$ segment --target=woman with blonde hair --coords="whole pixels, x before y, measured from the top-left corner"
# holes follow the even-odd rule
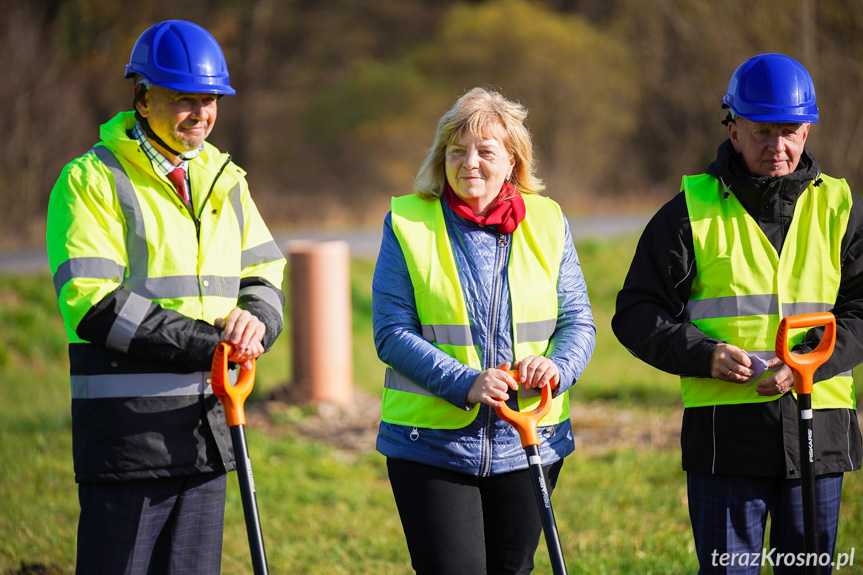
[[[539,424],[540,449],[549,490],[555,486],[565,456],[575,450],[569,414],[569,390],[587,366],[596,336],[587,292],[566,219],[557,203],[537,194],[545,188],[535,173],[531,135],[524,124],[527,108],[490,89],[473,88],[439,119],[435,140],[415,180],[414,194],[392,199],[373,280],[374,339],[379,356],[387,365],[377,450],[387,457],[388,472],[415,571],[419,574],[530,573],[542,526],[518,433],[493,410],[505,401],[514,409],[530,409],[538,400],[537,389],[550,384],[554,391],[553,410]],[[516,369],[517,379],[507,372]]]

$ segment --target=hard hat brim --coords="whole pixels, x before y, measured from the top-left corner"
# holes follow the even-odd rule
[[[125,78],[128,79],[136,75],[144,77],[151,85],[158,86],[177,92],[188,93],[199,93],[225,95],[235,95],[236,91],[229,85],[224,83],[224,80],[220,78],[213,78],[213,82],[209,83],[200,81],[196,82],[184,82],[169,78],[153,78],[131,66],[127,65],[126,68]]]

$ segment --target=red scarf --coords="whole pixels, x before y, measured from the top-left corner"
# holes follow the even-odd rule
[[[475,215],[472,208],[447,185],[444,197],[451,209],[461,216],[482,226],[496,226],[498,233],[505,234],[512,233],[524,218],[526,210],[525,205],[520,193],[513,185],[505,181],[497,197],[488,210],[485,216],[479,216]]]

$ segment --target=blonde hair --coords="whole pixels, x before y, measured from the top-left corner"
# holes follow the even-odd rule
[[[543,181],[536,176],[531,134],[523,123],[529,111],[523,105],[509,100],[496,91],[477,87],[460,97],[450,109],[438,121],[434,142],[418,172],[414,182],[414,190],[417,195],[429,199],[440,198],[447,187],[446,168],[446,148],[457,140],[464,129],[476,136],[487,137],[492,136],[500,138],[508,152],[514,156],[515,160],[510,183],[523,193],[537,193],[545,189]]]

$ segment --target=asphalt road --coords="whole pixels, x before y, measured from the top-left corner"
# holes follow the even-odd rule
[[[327,230],[295,230],[288,233],[276,234],[275,239],[283,251],[287,251],[292,241],[347,241],[352,255],[358,257],[376,258],[379,249],[382,233],[381,227],[373,229]],[[569,217],[570,229],[575,240],[590,237],[604,238],[630,233],[641,233],[652,214],[622,214],[624,215],[578,216]],[[8,252],[0,252],[0,272],[11,273],[33,273],[46,272],[50,269],[44,248]]]

